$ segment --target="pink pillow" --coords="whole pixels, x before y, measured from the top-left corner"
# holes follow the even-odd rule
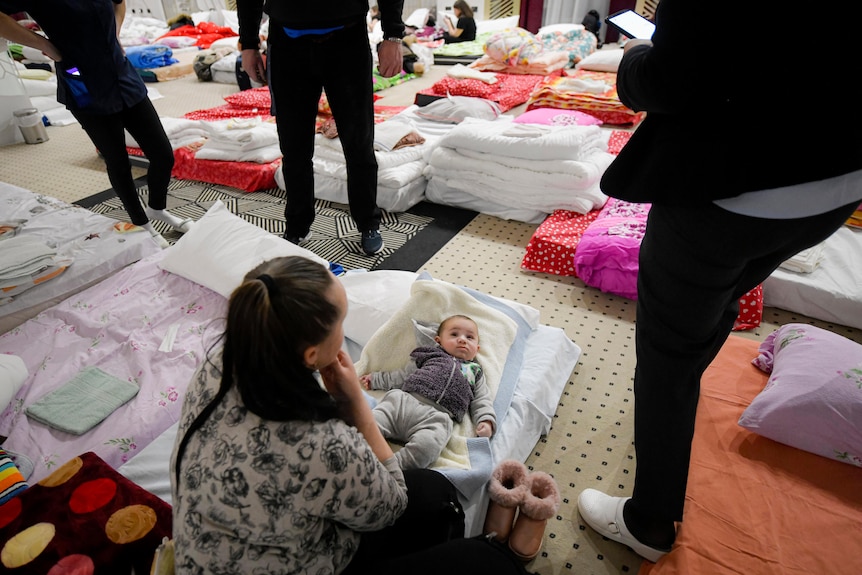
[[[743,428],[781,443],[856,466],[862,467],[862,346],[838,334],[806,324],[791,323],[783,326],[769,335],[759,347],[760,355],[751,362],[762,370],[771,374],[765,387],[742,414],[738,422]]]
[[[588,114],[579,111],[558,109],[554,108],[536,108],[520,115],[515,118],[513,122],[524,123],[555,125],[602,125],[602,121]]]

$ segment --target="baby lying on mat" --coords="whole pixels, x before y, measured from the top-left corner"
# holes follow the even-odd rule
[[[476,436],[491,437],[495,431],[496,421],[492,397],[481,367],[475,360],[479,347],[478,327],[471,318],[461,315],[454,315],[441,322],[435,338],[437,347],[418,347],[411,352],[412,361],[400,370],[362,375],[360,380],[367,389],[388,390],[373,410],[374,417],[384,437],[406,443],[395,455],[402,469],[427,468],[438,458],[453,432],[454,421],[460,422],[468,409],[476,427]]]

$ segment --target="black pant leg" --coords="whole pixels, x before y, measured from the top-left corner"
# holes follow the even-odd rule
[[[403,471],[408,490],[408,507],[392,526],[378,531],[363,533],[358,551],[344,573],[362,574],[375,572],[372,566],[389,558],[407,555],[453,539],[461,539],[464,535],[464,513],[458,500],[457,491],[448,479],[438,472],[427,469],[413,469]]]
[[[738,311],[738,298],[765,279],[788,257],[830,236],[851,214],[855,205],[849,205],[818,216],[788,220],[777,220],[740,216],[709,204],[703,207],[687,208],[654,205],[651,209],[646,232],[640,250],[636,328],[637,364],[634,383],[635,401],[635,443],[637,467],[633,497],[639,508],[659,519],[680,521],[682,517],[695,415],[699,397],[701,375],[720,349],[729,334]]]
[[[103,115],[88,114],[80,111],[72,111],[73,115],[78,121],[105,160],[108,177],[111,184],[121,201],[130,218],[131,222],[136,225],[144,225],[149,221],[143,209],[132,176],[131,166],[125,143],[125,134],[122,113]]]
[[[315,218],[313,164],[315,125],[322,86],[320,75],[338,72],[323,68],[319,54],[319,44],[304,38],[291,39],[285,34],[281,26],[271,21],[268,45],[267,62],[270,90],[276,113],[276,121],[280,147],[283,155],[282,166],[287,198],[285,210],[286,229],[289,236],[301,237],[306,235]]]
[[[167,189],[170,182],[171,172],[174,165],[174,157],[170,142],[159,117],[149,98],[145,98],[138,104],[122,111],[122,120],[125,127],[138,144],[149,162],[147,174],[147,180],[149,192],[148,199],[148,206],[154,209],[162,210],[166,208]]]
[[[331,39],[321,44],[321,53],[328,69],[333,71],[323,77],[323,83],[344,151],[348,176],[347,189],[351,215],[360,231],[378,230],[382,212],[377,205],[377,182],[378,166],[373,148],[374,130],[374,119],[372,73],[372,60],[367,34],[362,26],[353,26],[333,35]]]

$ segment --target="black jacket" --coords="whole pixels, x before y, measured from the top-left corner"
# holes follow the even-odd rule
[[[258,33],[263,12],[267,13],[271,20],[270,25],[274,24],[295,29],[320,29],[352,23],[361,23],[364,27],[369,5],[367,0],[315,0],[303,2],[297,2],[285,0],[237,0],[237,8],[240,31],[240,42],[243,48],[254,48],[259,47]],[[403,0],[379,0],[377,4],[380,12],[384,38],[396,37],[401,38],[404,32],[404,25],[402,20]]]
[[[623,58],[617,75],[617,89],[623,103],[636,111],[646,110],[647,116],[601,179],[602,190],[608,195],[630,201],[680,205],[697,204],[759,190],[819,180],[862,169],[862,142],[852,124],[862,92],[856,76],[860,68],[854,35],[839,30],[824,45],[823,36],[805,24],[798,11],[760,0],[740,4],[661,0],[657,13],[653,46],[632,47]],[[861,21],[862,2],[842,2],[841,20]]]

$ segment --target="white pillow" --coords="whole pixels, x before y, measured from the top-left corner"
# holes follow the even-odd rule
[[[159,265],[163,269],[200,284],[228,298],[249,271],[261,263],[276,257],[296,255],[306,257],[320,263],[328,268],[328,262],[313,253],[244,220],[230,212],[221,201],[216,201],[201,219],[173,246],[167,249],[164,257]]]
[[[404,21],[405,26],[411,26],[415,28],[424,28],[427,22],[430,10],[427,8],[418,8],[406,19]]]
[[[28,370],[22,358],[9,354],[0,354],[0,411],[4,411],[12,401],[22,386],[29,375]]]
[[[463,96],[450,96],[438,99],[415,111],[416,115],[425,119],[438,122],[456,124],[461,122],[466,118],[475,118],[489,121],[498,118],[502,112],[500,106],[496,102],[477,97]]]
[[[395,270],[379,270],[371,272],[360,270],[353,270],[340,277],[347,294],[348,310],[344,323],[344,336],[364,347],[373,335],[410,297],[410,286],[418,278],[418,273]]]
[[[610,72],[617,72],[624,52],[622,48],[609,48],[597,50],[575,64],[575,69],[583,69],[595,71]]]
[[[504,30],[510,28],[514,28],[519,26],[519,15],[514,15],[509,17],[486,20],[482,20],[476,21],[477,35],[488,32],[494,32]]]
[[[571,31],[580,31],[584,30],[584,26],[582,24],[568,23],[559,23],[555,24],[551,24],[546,26],[540,27],[536,35],[541,35],[547,33],[554,33],[558,32],[565,33]]]

